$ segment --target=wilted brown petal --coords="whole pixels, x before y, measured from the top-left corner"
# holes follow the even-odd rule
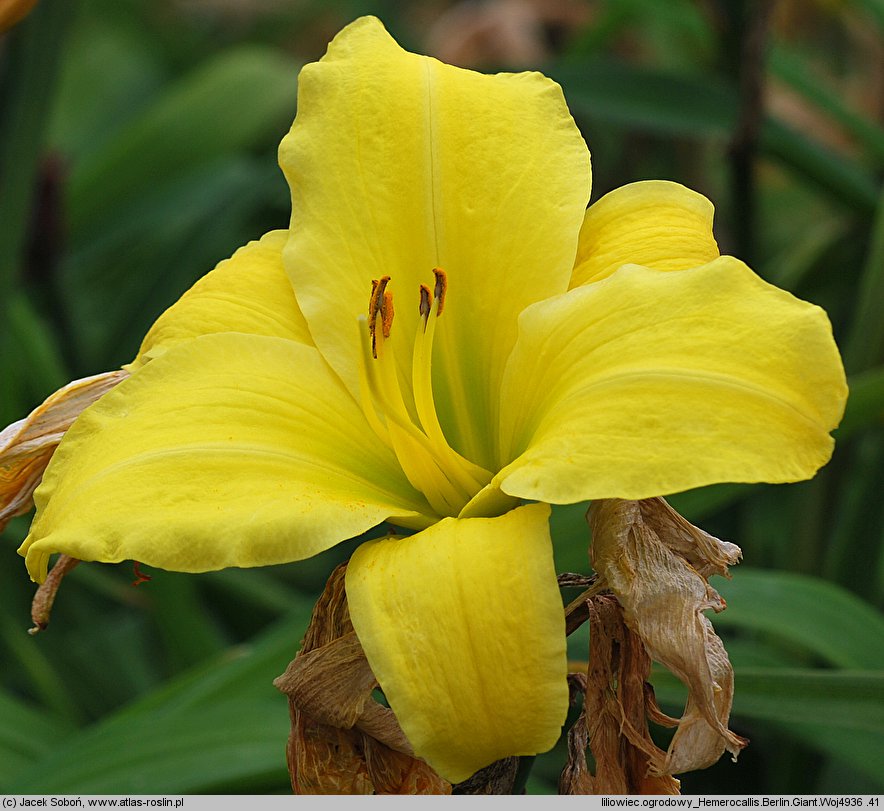
[[[10,519],[26,512],[33,506],[32,497],[53,454],[64,434],[81,412],[128,376],[128,371],[117,370],[74,381],[55,392],[25,418],[10,425],[0,433],[0,532],[4,529]]]
[[[451,786],[445,781],[424,761],[385,746],[368,735],[363,735],[365,759],[375,794],[451,794]]]
[[[652,770],[658,774],[673,774],[708,766],[717,761],[726,748],[735,756],[748,742],[727,729],[733,693],[733,671],[723,647],[703,610],[723,611],[725,603],[704,577],[712,573],[727,574],[727,566],[740,558],[739,547],[718,540],[682,520],[661,498],[640,502],[611,499],[594,502],[588,515],[592,531],[592,560],[595,570],[623,606],[626,624],[640,637],[652,658],[667,667],[689,687],[689,701],[663,765]]]
[[[376,682],[354,631],[350,631],[338,639],[311,651],[302,651],[290,664],[284,674],[274,681],[276,687],[287,694],[296,705],[315,720],[335,727],[349,729],[356,725]]]
[[[373,700],[371,694],[377,683],[350,622],[344,587],[346,564],[342,564],[331,575],[315,607],[301,649],[284,674],[273,683],[288,695],[292,724],[287,750],[293,792],[297,794],[369,794],[373,793],[440,794],[450,793],[451,787],[425,763],[411,755],[411,749],[392,711]]]
[[[667,755],[653,743],[647,728],[648,697],[646,682],[650,672],[650,659],[641,641],[625,624],[622,608],[614,596],[600,595],[589,600],[590,646],[588,674],[582,681],[585,686],[583,711],[569,734],[569,759],[560,781],[560,792],[571,794],[678,794],[679,784],[673,777],[658,774]],[[587,743],[595,759],[595,775],[589,774],[584,753]]]
[[[741,557],[741,549],[736,545],[726,541],[722,541],[690,523],[676,511],[663,498],[652,498],[637,502],[644,523],[650,526],[671,551],[685,559],[705,580],[714,574],[729,577],[728,567],[737,564]]]

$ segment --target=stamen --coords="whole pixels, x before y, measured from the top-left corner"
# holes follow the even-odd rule
[[[388,274],[377,280],[372,280],[372,289],[369,301],[368,315],[370,321],[376,316],[379,311],[386,287],[391,278]]]
[[[424,332],[427,328],[428,320],[431,309],[432,303],[431,293],[429,289],[426,285],[422,284],[420,286],[420,295],[419,312],[422,319]]]
[[[413,353],[412,380],[415,405],[422,429],[433,444],[435,452],[443,463],[443,468],[450,479],[460,487],[470,498],[492,478],[492,474],[461,456],[447,442],[438,419],[432,388],[432,349],[437,317],[441,311],[447,286],[447,275],[440,269],[433,270],[435,278],[435,295],[431,300],[428,287],[421,285],[420,311],[424,321],[424,330],[417,334]],[[436,319],[428,317],[434,303]]]
[[[447,443],[436,414],[431,381],[432,351],[436,320],[442,310],[447,286],[447,275],[439,268],[433,270],[435,281],[433,291],[426,285],[420,285],[419,311],[423,328],[417,331],[412,360],[411,388],[416,419],[404,398],[395,356],[386,344],[390,336],[394,313],[392,293],[386,290],[391,277],[385,276],[373,281],[367,317],[360,317],[360,338],[363,348],[360,369],[360,393],[363,410],[370,425],[379,438],[393,450],[411,484],[424,494],[433,510],[440,515],[456,515],[492,478],[491,473],[461,456]]]
[[[464,495],[453,486],[439,464],[428,439],[408,416],[393,366],[394,358],[387,354],[382,330],[377,335],[378,358],[372,358],[371,337],[364,317],[359,319],[363,350],[360,371],[361,399],[364,413],[377,436],[392,449],[410,483],[426,497],[431,507],[440,515],[456,515],[463,505]]]
[[[390,280],[390,276],[384,276],[377,280],[372,280],[372,289],[369,302],[368,315],[368,325],[371,338],[372,354],[374,358],[378,358],[377,349],[377,344],[376,327],[378,315],[381,314],[382,326],[382,333],[385,328],[384,325],[386,319],[383,313],[386,301],[386,287]],[[392,305],[390,309],[389,323],[392,324]],[[389,329],[388,327],[384,337],[389,337]]]
[[[372,316],[373,306],[376,300],[375,295],[379,283],[379,279],[371,279],[372,286],[371,293],[369,299],[368,312],[370,318]]]
[[[433,271],[435,278],[434,293],[434,297],[437,303],[437,307],[436,316],[441,315],[444,307],[445,297],[447,290],[447,275],[441,268],[434,268]]]

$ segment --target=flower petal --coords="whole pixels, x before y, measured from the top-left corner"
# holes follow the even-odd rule
[[[0,433],[0,532],[4,529],[9,520],[28,511],[33,505],[32,496],[56,448],[67,430],[82,411],[128,376],[126,371],[116,370],[73,381],[52,394],[26,417],[10,425]]]
[[[504,363],[517,335],[517,315],[527,304],[566,290],[574,260],[577,235],[588,198],[590,177],[588,151],[565,105],[559,86],[537,73],[482,75],[403,51],[375,18],[361,18],[338,34],[322,61],[306,66],[300,74],[297,119],[280,146],[280,162],[292,189],[294,226],[284,260],[317,346],[353,392],[357,392],[358,338],[355,318],[366,310],[372,280],[389,274],[397,312],[391,339],[404,380],[410,379],[413,342],[418,328],[419,284],[433,285],[434,266],[448,273],[448,293],[435,341],[434,381],[441,422],[453,447],[480,465],[490,462],[497,408],[497,393]]]
[[[556,583],[548,525],[549,505],[534,504],[492,519],[445,519],[416,536],[375,541],[361,545],[348,566],[346,583],[351,619],[374,672],[414,751],[450,782],[461,782],[479,769],[505,756],[544,752],[555,744],[568,707],[567,669],[563,609]]]
[[[786,482],[809,478],[830,456],[833,443],[829,433],[840,421],[847,393],[842,365],[824,311],[762,281],[738,260],[725,256],[703,267],[676,273],[663,273],[629,265],[602,282],[578,288],[527,310],[520,321],[520,336],[504,380],[503,446],[514,461],[494,479],[510,495],[559,503],[611,497],[639,499],[719,482]]]
[[[643,181],[626,185],[611,191],[587,209],[580,232],[577,256],[570,284],[572,288],[606,278],[624,264],[636,264],[662,271],[682,270],[706,264],[720,255],[712,230],[714,207],[708,199],[680,184],[668,181]]]
[[[282,251],[288,239],[288,231],[279,230],[266,233],[260,240],[249,242],[199,280],[156,320],[144,339],[137,358],[129,367],[132,372],[177,343],[202,335],[223,332],[236,332],[285,338],[312,345],[312,339],[282,265]]]
[[[204,336],[170,348],[82,414],[63,439],[35,495],[38,512],[23,548],[32,578],[42,581],[50,553],[61,552],[80,559],[113,562],[131,559],[174,571],[203,571],[232,566],[249,567],[306,558],[394,516],[400,525],[422,527],[429,523],[425,501],[409,486],[390,451],[376,440],[361,411],[313,347],[284,339],[229,333]]]

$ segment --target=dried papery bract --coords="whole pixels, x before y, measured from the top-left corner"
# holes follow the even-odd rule
[[[569,758],[559,784],[561,794],[678,794],[679,781],[660,772],[667,755],[653,743],[647,728],[648,717],[674,726],[677,722],[661,714],[646,683],[650,673],[650,659],[641,641],[625,624],[622,607],[612,595],[600,595],[588,599],[590,623],[590,652],[588,673],[571,675],[572,697],[578,690],[584,694],[584,709],[568,735]],[[595,759],[595,773],[591,774],[584,755],[588,745]]]
[[[286,750],[294,794],[448,794],[452,788],[423,761],[415,757],[392,712],[374,700],[371,694],[377,685],[350,621],[344,588],[345,564],[341,564],[331,575],[315,607],[299,653],[284,673],[273,683],[288,696],[292,726]]]
[[[128,376],[128,371],[118,370],[73,381],[51,395],[25,418],[10,425],[0,433],[0,533],[4,529],[9,520],[28,511],[33,505],[33,495],[56,448],[66,432],[82,411]]]
[[[662,765],[651,764],[653,773],[669,775],[706,767],[716,762],[726,749],[735,757],[749,741],[732,733],[727,727],[733,696],[733,671],[722,644],[703,611],[710,609],[719,612],[727,606],[719,594],[708,584],[707,577],[714,573],[727,575],[727,566],[737,563],[741,553],[736,545],[718,540],[685,521],[662,499],[635,501],[610,499],[593,502],[588,514],[592,535],[592,563],[604,584],[622,604],[626,626],[640,638],[650,657],[664,665],[682,680],[690,690],[687,705]]]

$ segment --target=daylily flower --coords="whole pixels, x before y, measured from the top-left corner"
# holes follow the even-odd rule
[[[324,58],[301,71],[297,119],[280,147],[280,161],[292,190],[292,225],[239,250],[165,313],[149,333],[128,378],[82,413],[61,442],[35,494],[37,516],[21,550],[33,579],[43,581],[53,552],[105,563],[133,559],[155,567],[190,572],[291,562],[308,557],[384,522],[414,532],[361,544],[347,567],[346,590],[353,628],[413,750],[453,783],[504,756],[544,752],[558,739],[568,706],[565,630],[548,525],[550,505],[611,498],[639,500],[718,482],[785,482],[809,478],[829,458],[847,392],[840,360],[824,311],[767,284],[736,258],[718,256],[709,201],[672,182],[637,183],[612,192],[586,210],[590,189],[590,157],[556,84],[536,73],[481,75],[403,51],[374,18],[362,18],[337,35]]]

